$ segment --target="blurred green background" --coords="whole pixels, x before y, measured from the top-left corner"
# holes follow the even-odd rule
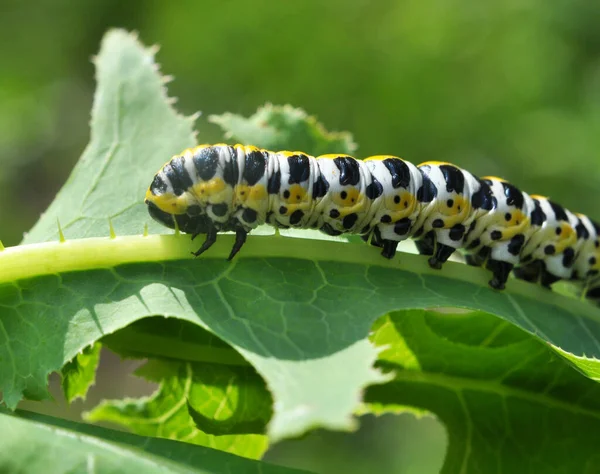
[[[110,26],[137,30],[143,43],[162,45],[158,58],[164,73],[176,76],[168,92],[179,99],[177,108],[188,115],[200,110],[203,115],[198,121],[199,141],[212,142],[222,138],[218,128],[206,122],[206,115],[228,111],[248,115],[265,102],[296,105],[317,116],[330,130],[351,130],[359,146],[357,156],[391,153],[417,163],[431,159],[455,162],[476,174],[503,176],[529,192],[548,195],[570,208],[600,219],[600,9],[598,0],[382,0],[377,2],[361,0],[145,1],[89,0],[85,1],[47,0],[30,1],[3,0],[0,6],[0,235],[5,245],[16,245],[61,187],[89,139],[88,124],[94,86],[94,70],[90,58],[98,51],[100,39]],[[445,441],[442,427],[429,418],[422,422],[406,416],[399,419],[367,420],[357,436],[318,433],[275,449],[269,459],[329,472],[353,467],[355,472],[367,472],[373,461],[380,463],[383,472],[436,472]],[[412,462],[416,449],[429,465]],[[103,371],[118,371],[117,364],[103,364]],[[419,436],[427,442],[418,449],[412,445]]]

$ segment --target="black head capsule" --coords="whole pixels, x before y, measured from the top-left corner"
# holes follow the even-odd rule
[[[188,208],[193,213],[179,214],[173,214],[163,211],[154,203],[150,200],[146,198],[145,203],[147,204],[149,213],[152,218],[161,224],[172,229],[178,228],[182,233],[192,234],[192,240],[202,233],[206,236],[204,241],[198,250],[191,253],[196,257],[200,255],[210,248],[216,242],[217,234],[220,230],[226,231],[231,230],[236,230],[236,237],[234,245],[228,258],[229,261],[237,254],[245,242],[246,238],[248,232],[240,228],[233,229],[222,225],[217,225],[205,214],[197,214],[198,209]]]
[[[212,230],[213,225],[210,219],[205,215],[172,214],[164,211],[151,201],[145,199],[150,216],[159,223],[171,229],[175,229],[177,223],[177,227],[182,232],[191,234],[195,236],[199,234],[207,234]]]

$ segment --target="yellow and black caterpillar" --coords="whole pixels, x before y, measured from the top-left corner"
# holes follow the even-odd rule
[[[399,241],[413,238],[421,254],[430,255],[429,265],[439,269],[457,248],[465,249],[469,265],[486,265],[493,275],[489,285],[502,290],[512,270],[517,277],[549,286],[562,278],[585,282],[588,298],[600,298],[600,226],[584,215],[572,213],[545,197],[526,194],[502,179],[494,177],[479,178],[450,163],[426,162],[416,166],[397,157],[384,155],[359,160],[347,155],[326,155],[314,157],[301,152],[272,152],[251,146],[218,144],[197,146],[173,157],[155,176],[146,194],[145,201],[152,217],[162,224],[196,236],[206,233],[206,240],[194,255],[199,255],[215,243],[219,231],[233,231],[237,235],[229,259],[239,251],[251,230],[264,222],[279,228],[305,228],[318,229],[330,235],[353,233],[381,248],[383,257],[393,258]]]

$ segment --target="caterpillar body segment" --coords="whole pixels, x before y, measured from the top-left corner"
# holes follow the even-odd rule
[[[582,234],[581,239],[583,243],[581,246],[579,254],[575,261],[572,279],[586,281],[586,297],[600,304],[600,225],[592,221],[586,215],[576,214],[582,225],[578,228],[578,235]]]
[[[573,272],[571,276],[574,279],[583,279],[600,276],[600,225],[590,220],[587,216],[580,214],[575,215],[580,220],[576,230],[580,244],[579,249],[579,254],[575,260],[573,267]],[[600,285],[600,281],[597,283]]]
[[[573,273],[573,265],[583,243],[577,236],[577,228],[579,221],[574,214],[551,201],[547,197],[534,196],[534,201],[539,210],[537,225],[534,232],[524,246],[521,257],[523,265],[522,271],[530,274],[524,278],[533,281],[540,281],[545,287],[561,279],[570,279]],[[544,262],[541,266],[539,262]]]
[[[494,177],[487,177],[481,180],[489,189],[492,204],[487,212],[477,218],[472,224],[465,240],[465,246],[467,253],[467,263],[478,266],[483,264],[494,273],[489,285],[501,290],[514,266],[519,264],[524,245],[535,231],[535,227],[532,223],[530,217],[535,210],[535,204],[532,198],[504,180]]]
[[[382,248],[382,255],[391,259],[395,254],[398,243],[410,237],[417,231],[418,219],[423,213],[423,208],[425,201],[423,197],[423,186],[425,185],[422,174],[415,165],[393,156],[376,156],[357,163],[363,163],[371,177],[371,182],[365,189],[365,197],[371,201],[370,213],[366,217],[365,224],[359,231],[365,241],[371,239],[371,243]]]
[[[502,179],[495,177],[480,178],[452,164],[439,162],[425,162],[418,166],[394,156],[382,155],[359,160],[347,155],[327,155],[313,157],[302,152],[272,152],[251,146],[218,144],[198,146],[175,156],[157,172],[147,192],[145,200],[151,217],[166,226],[196,236],[204,234],[206,239],[194,254],[199,256],[214,243],[219,232],[233,231],[237,237],[228,259],[233,258],[243,245],[249,232],[264,222],[279,228],[305,228],[318,229],[330,235],[357,234],[379,248],[384,257],[393,258],[399,241],[413,238],[420,253],[429,256],[430,267],[439,268],[458,249],[463,249],[470,265],[483,265],[492,272],[491,287],[502,289],[512,270],[517,277],[549,286],[559,279],[581,280],[586,284],[589,298],[600,298],[600,226],[584,215],[574,214],[545,197],[529,195]]]
[[[418,229],[415,234],[419,251],[423,254],[432,255],[428,263],[435,268],[440,268],[456,249],[464,247],[464,241],[468,231],[476,220],[492,210],[494,205],[489,188],[486,184],[468,172],[448,163],[426,162],[418,166],[424,178],[425,185],[423,189],[427,189],[427,197],[421,197],[424,202],[419,219]]]

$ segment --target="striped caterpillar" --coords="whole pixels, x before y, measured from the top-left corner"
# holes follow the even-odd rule
[[[572,213],[545,197],[526,194],[502,179],[495,177],[480,178],[452,164],[440,162],[426,162],[416,166],[397,157],[384,155],[359,160],[347,155],[323,155],[316,158],[300,152],[272,152],[252,146],[218,144],[197,146],[173,157],[154,177],[145,197],[150,215],[163,225],[193,235],[206,234],[206,240],[193,255],[199,256],[216,241],[218,231],[233,231],[237,235],[229,259],[233,258],[245,243],[247,234],[263,222],[279,228],[303,228],[318,229],[330,235],[358,234],[366,241],[381,248],[383,257],[392,258],[400,241],[410,238],[414,239],[419,253],[429,256],[429,266],[439,269],[457,249],[465,249],[468,264],[487,267],[493,274],[489,284],[496,289],[503,289],[511,271],[519,278],[549,286],[562,278],[585,282],[588,298],[600,298],[600,226],[584,215]]]

